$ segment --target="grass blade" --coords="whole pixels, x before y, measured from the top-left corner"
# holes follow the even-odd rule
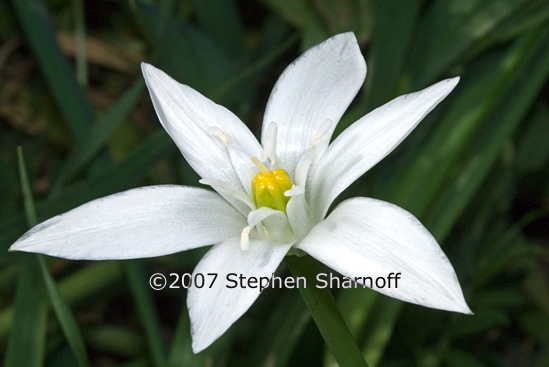
[[[85,345],[77,323],[66,301],[61,294],[57,286],[51,276],[45,263],[43,256],[37,255],[43,279],[48,293],[48,296],[66,339],[80,367],[86,367],[90,365],[88,359]]]
[[[41,0],[28,0],[24,1],[12,0],[12,4],[45,78],[70,129],[78,144],[84,142],[94,119],[93,109],[81,87],[77,83],[74,71],[62,53],[55,39],[55,33],[49,21],[46,8]]]
[[[138,312],[144,328],[147,342],[153,362],[154,366],[161,367],[166,366],[165,349],[157,313],[151,296],[151,291],[148,287],[148,282],[144,274],[142,266],[138,260],[132,260],[122,262]]]
[[[144,88],[144,81],[140,78],[108,111],[105,115],[98,119],[91,129],[85,142],[77,147],[77,149],[69,158],[61,171],[52,190],[56,192],[88,163],[99,151],[120,125],[127,117],[143,92]]]
[[[45,349],[48,307],[42,285],[41,276],[37,256],[30,255],[25,258],[24,263],[17,287],[14,304],[15,308],[12,321],[5,359],[5,367],[17,367],[24,366],[29,367],[42,366]],[[24,196],[25,210],[29,225],[36,224],[36,216],[33,205],[31,192],[22,151],[20,146],[17,151],[21,181],[21,186]]]
[[[376,2],[376,25],[373,35],[371,48],[368,53],[368,77],[365,85],[366,91],[375,91],[375,93],[365,93],[366,98],[363,111],[368,111],[389,101],[394,95],[397,88],[400,74],[405,60],[413,30],[420,7],[420,1],[415,0],[409,1],[388,0]],[[400,14],[398,23],[393,21],[395,14]]]
[[[19,279],[14,304],[14,310],[4,363],[5,367],[42,367],[43,363],[45,350],[48,307],[45,294],[43,290],[40,267],[36,256],[32,255],[26,257]]]

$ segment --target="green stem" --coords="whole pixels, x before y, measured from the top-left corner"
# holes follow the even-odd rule
[[[369,367],[363,356],[347,326],[341,314],[330,289],[326,288],[321,289],[316,287],[316,277],[320,269],[318,262],[309,256],[304,257],[290,256],[286,256],[286,263],[294,277],[305,277],[307,287],[300,287],[299,290],[324,340],[333,354],[336,360],[341,367],[358,367],[356,366]]]

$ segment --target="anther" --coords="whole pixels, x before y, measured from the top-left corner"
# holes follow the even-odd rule
[[[269,159],[271,166],[275,164],[277,160],[276,157],[275,151],[277,140],[278,125],[274,122],[271,122],[268,127],[265,133],[264,148],[265,154],[267,159]]]
[[[241,233],[241,237],[240,246],[242,251],[247,251],[249,248],[249,236],[250,228],[251,227],[247,226],[245,227],[244,227]]]
[[[218,138],[221,143],[225,146],[227,146],[231,141],[229,137],[219,128],[214,126],[210,126],[207,130],[207,132],[210,136]]]
[[[311,140],[311,146],[316,146],[319,142],[330,130],[333,124],[332,120],[330,119],[326,119],[320,126],[315,133],[312,139]]]

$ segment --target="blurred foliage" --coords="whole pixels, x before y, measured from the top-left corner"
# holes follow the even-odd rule
[[[303,50],[340,31],[355,31],[369,66],[366,84],[337,128],[338,133],[363,114],[401,94],[417,90],[446,77],[461,75],[460,85],[397,150],[341,196],[374,196],[399,204],[416,215],[433,232],[454,265],[474,316],[459,315],[406,304],[363,289],[338,291],[337,298],[343,314],[370,366],[549,366],[549,22],[549,3],[544,0],[374,0],[152,1],[15,0],[0,3],[0,259],[0,353],[6,366],[86,366],[88,359],[93,366],[331,366],[335,364],[325,347],[296,290],[268,290],[242,318],[208,350],[196,356],[191,353],[188,315],[183,290],[152,293],[146,279],[155,271],[191,272],[204,250],[141,261],[107,262],[77,262],[6,252],[9,246],[27,227],[15,147],[22,145],[38,219],[43,220],[95,198],[136,186],[168,183],[197,185],[197,178],[158,123],[140,74],[139,61],[147,60],[236,113],[257,134],[268,95],[281,70]]]

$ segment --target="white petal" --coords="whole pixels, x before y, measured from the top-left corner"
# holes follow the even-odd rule
[[[355,198],[343,202],[322,222],[312,229],[308,236],[296,247],[304,251],[345,276],[352,277],[372,277],[375,283],[377,277],[385,277],[385,285],[379,280],[379,287],[372,288],[391,297],[429,307],[465,313],[471,313],[465,302],[457,277],[449,261],[433,237],[414,216],[401,208],[389,203],[369,198]],[[386,278],[391,274],[401,273],[395,288],[394,276],[390,285]]]
[[[265,116],[263,121],[262,142],[270,122],[276,122],[278,126],[278,135],[277,154],[288,172],[292,175],[297,164],[298,159],[309,146],[315,134],[325,121],[329,119],[334,122],[327,134],[329,139],[338,121],[353,99],[363,83],[366,73],[366,65],[354,35],[350,33],[344,33],[333,37],[307,51],[286,69],[277,82],[272,92],[266,108]]]
[[[233,238],[212,247],[199,263],[194,271],[194,277],[203,275],[206,281],[203,288],[191,287],[188,292],[187,303],[191,320],[192,344],[193,352],[198,353],[210,345],[219,337],[239,318],[247,311],[260,294],[259,288],[251,288],[246,281],[244,286],[234,284],[226,277],[232,277],[239,282],[238,277],[264,277],[270,279],[281,261],[291,246],[290,244],[282,244],[274,241],[250,240],[248,249],[244,252],[240,248],[240,238]],[[213,275],[207,274],[217,274],[217,278],[210,288]]]
[[[308,180],[311,206],[318,220],[323,218],[334,199],[353,182],[392,151],[419,123],[435,106],[447,96],[458,83],[459,78],[453,78],[438,83],[421,91],[399,97],[366,115],[348,128],[329,146],[309,176]]]
[[[143,63],[142,70],[157,114],[161,123],[177,145],[188,162],[201,177],[213,178],[229,182],[240,187],[240,183],[224,145],[228,143],[233,144],[251,156],[260,155],[262,151],[258,141],[250,131],[232,112],[213,102],[188,86],[179,83],[160,70],[151,65]]]
[[[239,234],[246,223],[246,218],[214,192],[197,188],[167,185],[146,187],[126,191],[89,202],[66,213],[52,218],[34,227],[19,239],[9,250],[14,251],[36,252],[64,258],[101,260],[106,259],[124,259],[160,256],[216,243]]]

